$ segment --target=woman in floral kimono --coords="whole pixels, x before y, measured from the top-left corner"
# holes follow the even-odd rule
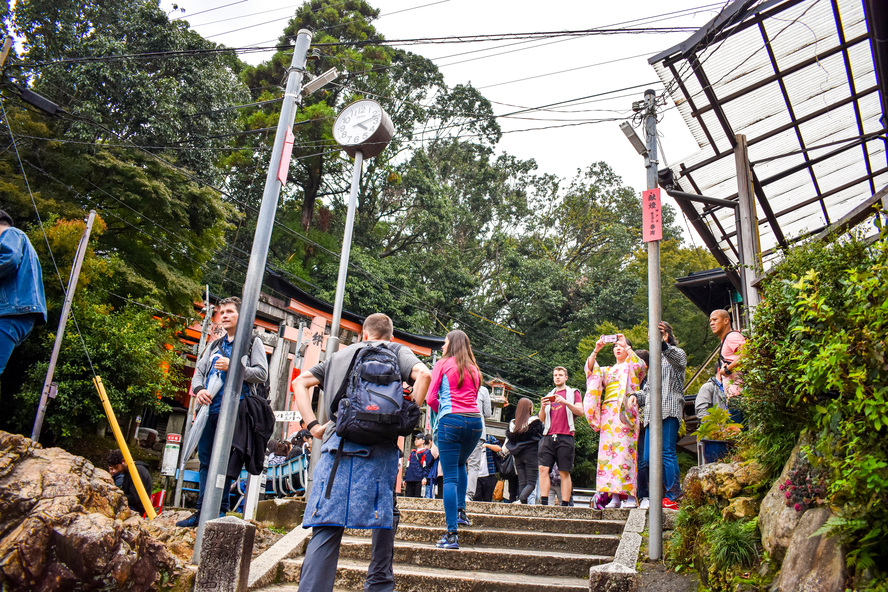
[[[637,508],[636,496],[637,480],[637,441],[639,428],[637,399],[633,394],[637,389],[646,372],[646,367],[633,350],[623,334],[617,334],[613,350],[617,363],[609,367],[599,367],[596,359],[598,352],[606,345],[605,336],[601,336],[586,363],[587,391],[584,400],[585,417],[592,428],[600,433],[596,487],[599,493],[607,492],[613,497],[607,507]]]

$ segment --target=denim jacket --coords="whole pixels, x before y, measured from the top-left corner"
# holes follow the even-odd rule
[[[46,306],[42,278],[42,270],[36,254],[25,233],[15,227],[8,227],[0,236],[0,316],[21,315],[29,314],[34,316],[38,324],[46,323]]]

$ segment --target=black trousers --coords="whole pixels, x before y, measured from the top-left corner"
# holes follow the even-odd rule
[[[422,481],[405,481],[405,497],[409,497],[416,498],[423,497],[422,486]]]
[[[521,503],[526,504],[530,495],[532,494],[536,486],[539,474],[538,461],[538,455],[536,446],[530,446],[523,449],[517,450],[513,454],[518,475],[518,498]]]
[[[312,537],[307,546],[299,583],[299,592],[332,592],[335,581],[341,544],[344,528],[336,526],[325,526],[312,528]],[[400,515],[397,505],[397,497],[393,496],[394,508],[392,529],[373,529],[372,534],[372,543],[371,558],[364,587],[364,592],[394,592],[393,562],[394,542]]]
[[[477,481],[476,490],[474,498],[474,501],[492,502],[494,492],[497,482],[496,475],[487,475],[489,476],[479,477]]]

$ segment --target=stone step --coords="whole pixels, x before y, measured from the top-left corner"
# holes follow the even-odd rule
[[[514,574],[537,575],[559,575],[569,577],[587,577],[591,566],[611,561],[613,556],[576,553],[561,551],[546,551],[519,549],[500,549],[462,545],[459,550],[448,550],[438,549],[431,543],[408,542],[396,541],[394,551],[394,563],[459,571],[474,571],[483,569],[508,573],[510,577]],[[340,557],[369,561],[371,552],[371,538],[353,537],[343,537]]]
[[[539,592],[543,590],[547,592],[588,592],[589,586],[588,579],[560,576],[545,576],[518,574],[510,574],[505,579],[502,572],[467,569],[463,571],[456,571],[438,568],[395,563],[394,568],[396,589],[400,592]],[[367,567],[367,562],[341,558],[339,562],[336,583],[337,589],[349,590],[357,592],[363,590]],[[281,567],[282,580],[286,582],[298,582],[302,558],[283,560]],[[284,588],[279,592],[295,592],[295,589]],[[461,553],[462,549],[458,551],[445,551],[451,554]],[[276,589],[269,587],[269,591]]]
[[[546,516],[524,516],[480,513],[473,510],[469,515],[473,528],[495,528],[537,532],[583,534],[622,534],[625,519],[604,519],[592,520],[581,518],[562,518]],[[401,515],[400,525],[411,524],[443,528],[446,522],[443,508],[435,509],[414,509],[402,508],[398,505]]]
[[[526,528],[516,529],[506,529],[474,526],[459,528],[460,546],[487,547],[499,549],[520,549],[542,551],[568,551],[581,554],[614,556],[621,536],[614,534],[597,535],[536,532]],[[401,541],[434,544],[439,540],[444,531],[443,522],[433,526],[406,524],[401,522],[397,531],[397,539]],[[372,530],[347,530],[346,535],[361,538],[370,538]]]
[[[540,517],[567,518],[593,520],[604,519],[625,521],[629,514],[629,510],[614,509],[598,510],[587,507],[572,507],[499,503],[477,502],[472,501],[467,504],[466,510],[468,514],[477,513],[500,515]],[[443,500],[436,499],[397,497],[398,509],[433,510],[443,510]]]

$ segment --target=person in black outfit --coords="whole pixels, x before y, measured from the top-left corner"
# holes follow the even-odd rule
[[[539,471],[538,466],[538,444],[542,436],[543,425],[537,416],[533,414],[533,405],[530,399],[522,397],[517,404],[515,418],[510,423],[506,434],[507,440],[506,447],[514,457],[518,478],[518,500],[523,504],[527,504],[529,496],[534,492]]]
[[[414,438],[414,450],[410,453],[408,465],[406,469],[404,478],[405,486],[405,496],[417,498],[422,497],[423,493],[423,487],[426,483],[427,473],[433,461],[431,452],[426,448],[427,440],[425,434],[417,434]]]
[[[109,472],[114,480],[116,486],[121,489],[126,496],[130,509],[139,514],[144,514],[145,510],[128,470],[121,450],[113,450],[108,453],[106,460]],[[135,466],[147,495],[150,496],[152,491],[152,479],[147,465],[141,461],[135,461]]]

